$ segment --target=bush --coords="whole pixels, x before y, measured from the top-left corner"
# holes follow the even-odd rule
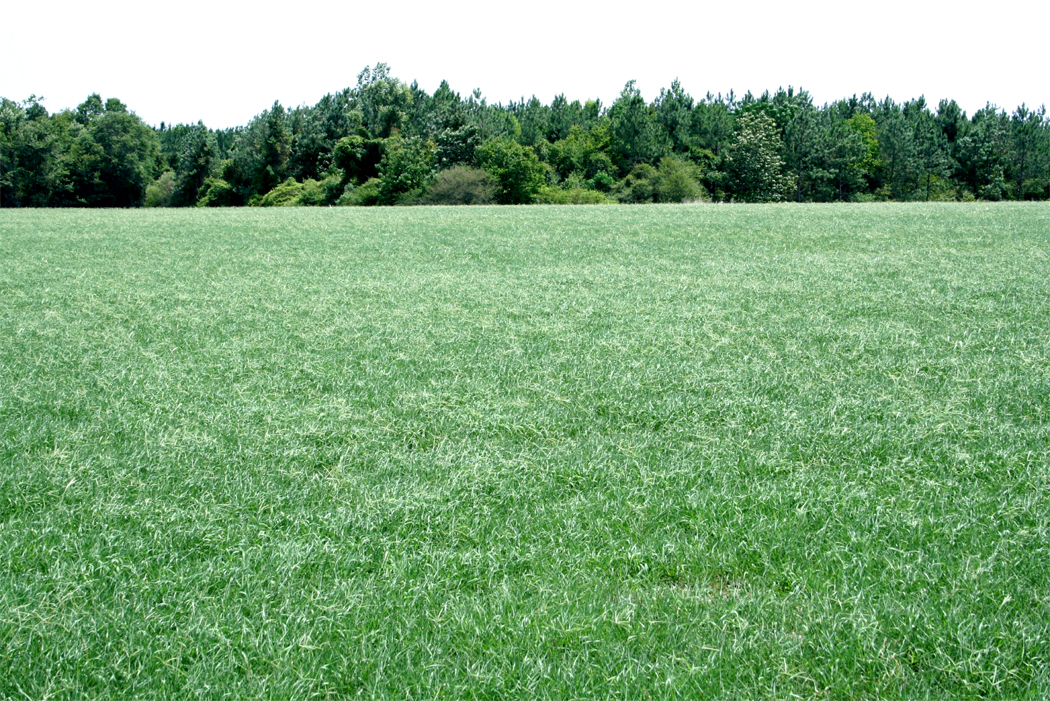
[[[320,182],[324,192],[324,199],[322,204],[331,206],[334,205],[345,190],[342,173],[339,171],[331,174]]]
[[[396,138],[387,139],[384,143],[384,155],[379,165],[380,183],[378,204],[393,205],[410,193],[421,189],[431,172],[434,160],[434,143],[416,138]]]
[[[253,201],[253,205],[266,207],[283,206],[301,206],[300,198],[308,187],[317,186],[317,181],[309,180],[305,183],[298,183],[292,177],[288,179],[265,194],[257,200]],[[307,184],[311,182],[312,186]]]
[[[953,181],[934,175],[930,176],[929,195],[929,201],[974,201],[973,194],[965,187],[959,185]]]
[[[571,188],[543,187],[537,195],[536,202],[543,204],[574,205],[597,204],[616,204],[615,200],[598,191],[582,188]]]
[[[617,183],[613,190],[613,194],[620,202],[629,203],[650,203],[654,201],[657,189],[657,170],[647,163],[641,163],[634,166],[630,172],[624,179]]]
[[[494,178],[485,171],[465,166],[457,166],[437,173],[426,189],[422,199],[425,204],[440,205],[469,205],[492,204],[495,200],[497,185]]]
[[[382,181],[378,178],[371,178],[360,186],[356,187],[348,185],[343,194],[336,203],[341,206],[375,206],[379,204],[382,184]]]
[[[700,169],[693,163],[684,159],[667,156],[660,161],[656,179],[656,201],[665,203],[669,202],[678,203],[689,200],[695,200],[701,198],[703,194],[703,189],[699,183]]]
[[[203,186],[204,194],[196,205],[200,207],[213,207],[236,206],[243,204],[243,202],[234,188],[226,180],[219,178],[207,178]]]
[[[568,190],[575,189],[595,189],[590,187],[590,184],[580,172],[574,171],[567,176],[561,183],[548,183],[551,185],[557,185],[559,188]]]
[[[1036,200],[1043,199],[1044,194],[1047,190],[1048,183],[1046,179],[1040,178],[1029,178],[1023,182],[1018,198],[1024,200]]]
[[[332,155],[333,159],[333,166],[341,170],[344,174],[344,185],[348,183],[362,183],[378,175],[378,166],[383,154],[383,139],[370,139],[357,135],[342,137],[334,146]]]
[[[175,189],[175,174],[172,170],[167,170],[158,178],[146,188],[144,207],[169,207],[173,204]]]
[[[257,206],[320,206],[332,203],[340,181],[339,176],[331,176],[323,181],[308,179],[301,184],[290,178],[252,203]]]
[[[541,162],[532,148],[501,138],[486,143],[477,150],[483,169],[494,176],[498,186],[496,197],[499,204],[527,204],[533,202],[537,194],[545,183],[546,166]]]
[[[423,199],[425,192],[422,188],[419,188],[396,195],[394,202],[394,206],[418,206],[426,204]]]
[[[600,171],[595,174],[593,178],[589,181],[593,188],[602,192],[610,192],[617,182],[615,180],[608,172]]]

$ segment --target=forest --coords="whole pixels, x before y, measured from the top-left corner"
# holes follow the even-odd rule
[[[806,91],[790,88],[772,93],[689,96],[676,81],[648,103],[632,80],[608,107],[598,100],[570,101],[561,94],[545,105],[536,98],[490,105],[478,89],[464,97],[443,82],[432,94],[396,78],[382,62],[359,73],[355,87],[322,97],[315,105],[287,108],[276,102],[242,127],[210,130],[204,123],[149,126],[118,99],[92,94],[75,109],[50,113],[34,95],[21,102],[0,97],[0,207],[358,206],[432,204],[587,204],[710,201],[765,202],[1040,200],[1050,199],[1050,124],[1044,107],[1019,106],[1011,112],[991,104],[968,116],[953,99],[930,105],[921,97],[900,103],[866,93],[818,106]]]

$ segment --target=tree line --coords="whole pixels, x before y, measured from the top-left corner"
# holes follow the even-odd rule
[[[433,94],[393,77],[385,63],[361,71],[354,87],[323,97],[317,104],[288,109],[276,102],[244,126],[211,130],[202,123],[148,126],[120,100],[91,95],[75,109],[50,114],[35,96],[19,102],[0,97],[0,207],[127,207],[585,203],[678,202],[696,200],[759,202],[791,201],[1040,200],[1050,199],[1050,124],[1044,108],[1018,107],[1011,113],[990,104],[969,116],[952,99],[932,107],[922,97],[902,103],[865,93],[818,107],[804,90],[690,97],[676,81],[648,103],[631,80],[613,103],[569,101],[561,94],[545,105],[536,98],[492,105],[476,90],[464,98],[443,81]]]

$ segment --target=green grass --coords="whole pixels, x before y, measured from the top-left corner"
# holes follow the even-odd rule
[[[435,698],[1044,699],[1050,691],[1050,205],[580,207],[164,211],[3,211],[0,227],[0,698]]]

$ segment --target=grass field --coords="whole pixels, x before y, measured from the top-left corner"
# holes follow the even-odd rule
[[[950,205],[582,207],[0,212],[0,698],[412,698],[1046,699],[1050,694],[1050,205]]]

